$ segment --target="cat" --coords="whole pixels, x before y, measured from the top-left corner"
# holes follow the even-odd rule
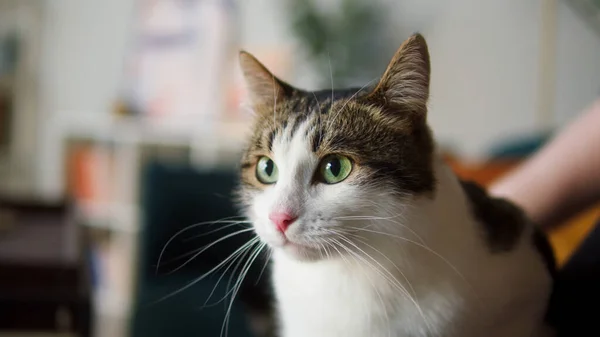
[[[308,91],[296,88],[275,76],[251,54],[240,51],[240,65],[247,84],[251,106],[256,116],[253,132],[240,164],[239,202],[259,238],[272,250],[272,279],[275,292],[279,335],[283,337],[425,337],[521,337],[542,336],[547,332],[544,317],[552,287],[553,257],[547,242],[518,208],[504,200],[492,198],[477,184],[460,180],[445,163],[437,149],[427,118],[430,76],[430,61],[427,43],[422,35],[415,33],[401,45],[376,85],[359,89]]]

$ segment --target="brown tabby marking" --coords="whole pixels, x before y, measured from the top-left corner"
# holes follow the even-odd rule
[[[506,200],[489,196],[485,190],[476,183],[469,181],[461,181],[463,188],[470,203],[474,215],[483,227],[486,240],[492,252],[499,252],[510,251],[513,247],[517,245],[527,224],[528,221],[522,210]]]
[[[273,143],[278,140],[289,140],[297,133],[301,125],[307,124],[305,135],[313,152],[320,158],[333,153],[347,155],[354,163],[353,177],[347,182],[365,185],[387,184],[394,187],[398,194],[415,194],[433,192],[435,184],[432,164],[434,145],[426,120],[430,65],[427,48],[423,36],[415,35],[406,41],[396,54],[379,83],[373,88],[338,90],[307,91],[295,88],[277,78],[253,57],[243,51],[240,56],[242,68],[251,88],[253,104],[257,117],[252,138],[242,161],[242,181],[244,185],[253,189],[264,189],[263,185],[258,182],[254,176],[256,161],[262,156],[271,156]]]

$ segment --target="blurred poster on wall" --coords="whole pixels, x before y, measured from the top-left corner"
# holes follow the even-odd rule
[[[219,113],[222,106],[222,80],[220,73],[227,64],[223,61],[231,58],[232,51],[231,17],[234,13],[233,3],[229,1],[215,0],[138,0],[136,25],[134,29],[131,58],[127,62],[124,86],[125,100],[132,113],[159,120],[171,119],[210,118]]]

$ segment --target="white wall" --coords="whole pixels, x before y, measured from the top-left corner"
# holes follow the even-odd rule
[[[486,0],[405,0],[401,1],[381,0],[388,3],[395,26],[389,29],[399,32],[394,45],[399,45],[409,31],[421,31],[428,40],[432,57],[432,77],[430,121],[439,140],[455,146],[461,155],[481,158],[496,141],[518,134],[532,132],[542,127],[537,120],[539,81],[541,7],[544,0]],[[135,0],[84,1],[80,0],[47,0],[42,67],[42,112],[45,117],[62,111],[66,117],[92,123],[105,117],[116,97],[119,87]],[[600,39],[560,0],[557,12],[556,96],[551,104],[556,116],[554,123],[561,124],[570,119],[600,92]],[[280,0],[239,0],[242,11],[240,21],[243,47],[295,46],[285,16],[285,2]],[[311,73],[305,72],[295,80],[304,85],[311,82]],[[49,154],[42,153],[38,161],[42,171]]]
[[[445,5],[444,10],[438,13],[424,33],[429,42],[432,64],[431,107],[429,116],[432,127],[439,140],[456,146],[460,154],[469,157],[481,157],[497,140],[509,135],[536,129],[535,119],[538,79],[538,41],[540,22],[540,0],[530,1],[513,0],[497,1],[459,0]]]
[[[557,59],[556,89],[555,102],[556,124],[563,125],[570,121],[594,100],[600,98],[600,32],[595,32],[584,22],[576,14],[565,2],[561,0],[558,12]]]
[[[71,0],[49,0],[46,7],[45,30],[42,60],[42,100],[44,104],[43,114],[47,114],[72,111],[82,115],[74,115],[73,118],[96,118],[110,109],[115,100],[123,67],[123,62],[130,33],[133,8],[135,0],[111,0],[93,1]]]

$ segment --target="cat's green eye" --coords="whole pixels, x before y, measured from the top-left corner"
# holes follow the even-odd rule
[[[278,169],[273,160],[263,155],[259,160],[256,166],[256,176],[259,181],[264,184],[272,184],[278,181]]]
[[[324,183],[331,184],[335,184],[340,182],[346,179],[350,174],[352,170],[352,163],[350,159],[344,156],[340,155],[329,155],[322,160],[319,168],[319,172],[322,179]]]

